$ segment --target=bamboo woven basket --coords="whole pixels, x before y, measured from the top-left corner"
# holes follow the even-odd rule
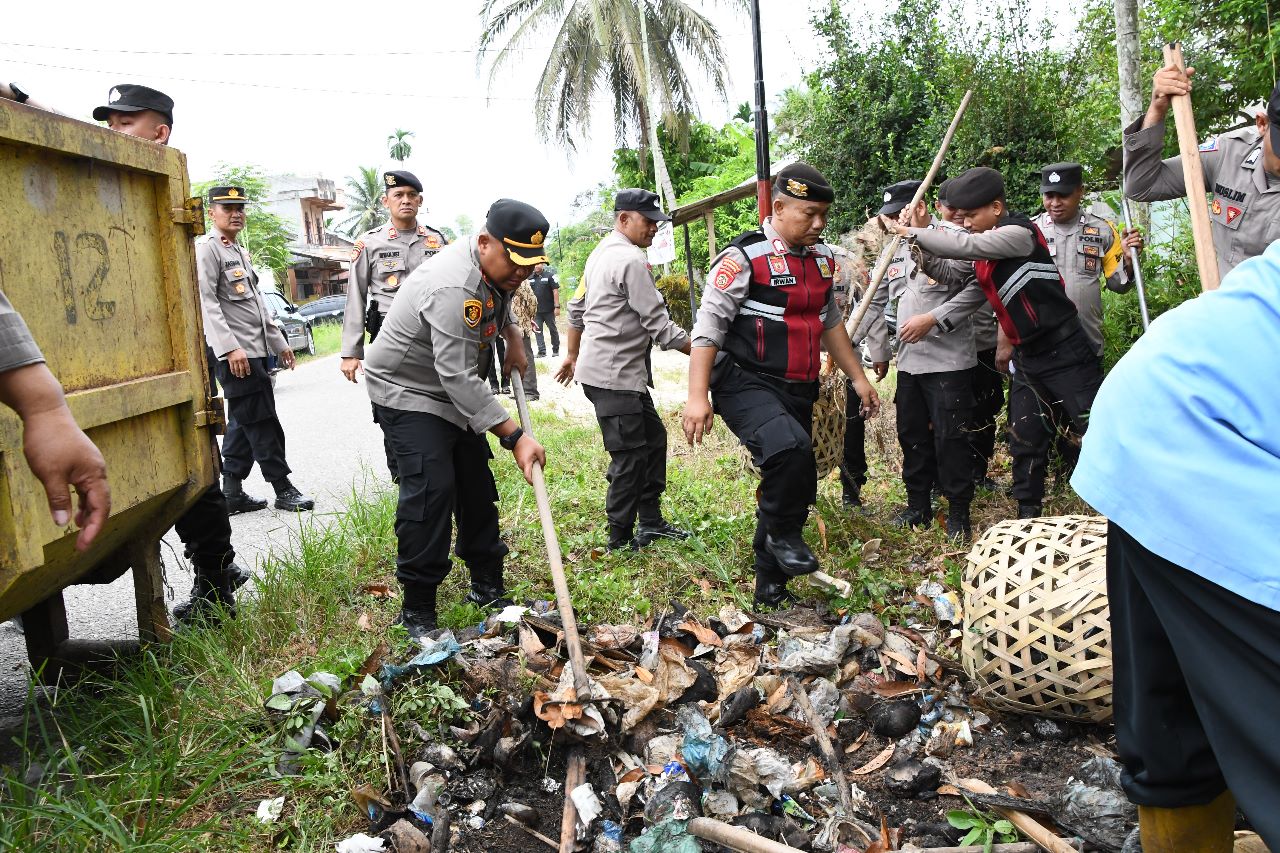
[[[965,670],[978,686],[976,694],[992,707],[1062,719],[1101,722],[1112,716],[1112,666],[1105,562],[1106,520],[1100,517],[1066,516],[1002,521],[979,538],[968,555],[964,585],[964,620],[962,659]]]
[[[813,408],[812,427],[812,440],[818,479],[822,480],[838,467],[842,459],[846,420],[845,411],[847,388],[843,373],[828,373],[824,371],[819,377],[819,394]],[[740,457],[745,468],[756,475],[760,474],[745,446],[739,446]]]

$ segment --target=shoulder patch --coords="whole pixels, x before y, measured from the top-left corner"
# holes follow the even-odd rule
[[[1202,152],[1210,152],[1218,150],[1219,144],[1219,137],[1215,135],[1202,142],[1199,146],[1199,150]]]
[[[478,327],[483,313],[483,303],[477,299],[466,299],[463,304],[463,317],[464,321],[469,328],[474,329]]]
[[[365,247],[364,241],[360,240],[356,242],[351,251],[350,260],[353,261],[357,260],[361,255]]]
[[[727,289],[738,274],[742,271],[743,267],[734,257],[726,255],[722,260],[714,273],[712,283],[715,288],[723,291]]]

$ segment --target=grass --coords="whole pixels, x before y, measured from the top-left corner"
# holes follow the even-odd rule
[[[304,528],[288,553],[273,555],[236,619],[216,628],[179,633],[173,642],[119,663],[113,672],[52,690],[33,688],[25,727],[16,738],[22,765],[0,771],[0,851],[259,851],[283,846],[300,851],[332,850],[336,841],[365,827],[349,791],[360,784],[386,787],[377,729],[360,707],[347,707],[330,731],[341,746],[331,754],[307,753],[301,776],[281,778],[273,773],[281,734],[261,708],[273,678],[290,669],[352,676],[383,639],[401,659],[409,647],[402,629],[391,628],[399,600],[367,593],[369,584],[388,584],[394,592],[394,497],[390,494],[354,495],[347,511]],[[607,462],[594,421],[566,421],[534,408],[534,429],[550,453],[547,480],[576,610],[582,624],[635,620],[660,611],[673,598],[702,613],[714,612],[724,605],[750,605],[754,478],[745,470],[736,440],[720,424],[697,452],[678,442],[677,411],[663,410],[673,442],[665,513],[697,534],[688,543],[660,543],[638,553],[605,554],[604,473]],[[891,414],[869,428],[868,451],[872,466],[865,515],[842,509],[838,479],[826,479],[806,533],[830,573],[849,579],[856,589],[845,605],[896,618],[913,605],[909,594],[926,574],[958,585],[963,555],[946,542],[940,529],[904,533],[887,523],[903,498]],[[507,453],[494,450],[504,537],[512,549],[506,578],[518,598],[553,598],[535,499]],[[430,730],[453,700],[445,687],[455,675],[447,671],[397,691],[394,707]],[[441,594],[441,622],[455,627],[476,624],[482,613],[462,603],[466,572],[452,572]],[[1014,505],[1007,499],[984,495],[974,506],[979,525],[1009,515]],[[282,821],[264,828],[253,817],[259,800],[283,795],[287,799]],[[1083,506],[1069,494],[1054,493],[1046,506],[1050,512],[1079,511]],[[861,545],[881,538],[880,557],[864,563]],[[402,732],[407,750],[419,745],[414,735]]]
[[[341,346],[341,322],[319,322],[312,326],[315,349],[315,355],[308,355],[298,352],[297,357],[299,362],[322,358],[338,353]]]

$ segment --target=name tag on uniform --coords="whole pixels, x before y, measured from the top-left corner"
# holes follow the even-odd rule
[[[795,285],[797,280],[795,276],[791,275],[784,275],[780,276],[771,276],[769,285],[774,287]]]

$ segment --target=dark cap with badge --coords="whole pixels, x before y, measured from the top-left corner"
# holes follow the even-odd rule
[[[549,223],[540,211],[528,204],[510,199],[498,199],[489,209],[486,217],[485,232],[503,243],[511,260],[519,266],[530,266],[548,262],[544,244],[549,227]]]
[[[1280,82],[1273,89],[1267,104],[1266,113],[1269,125],[1269,132],[1273,154],[1280,156]]]
[[[627,188],[619,191],[615,196],[614,207],[615,212],[625,212],[630,211],[637,212],[649,219],[656,222],[670,221],[670,217],[661,208],[659,195],[645,189],[635,188]]]
[[[169,125],[173,126],[173,116],[174,102],[170,97],[159,91],[142,85],[120,84],[109,90],[108,104],[94,108],[92,116],[95,121],[106,121],[112,112],[137,112],[152,110],[162,114]]]
[[[974,167],[952,179],[947,188],[947,205],[955,209],[962,210],[975,210],[1005,196],[1005,185],[1003,177],[999,171],[988,167]]]
[[[892,184],[884,190],[882,199],[883,204],[877,215],[893,215],[898,213],[910,203],[922,182],[918,180],[907,180]]]
[[[250,202],[246,194],[244,188],[236,186],[215,186],[208,191],[208,199],[209,203],[226,204],[238,204],[243,205]]]
[[[384,183],[388,192],[394,188],[404,186],[410,187],[419,193],[423,192],[423,187],[421,183],[413,173],[406,171],[388,171],[383,174]]]
[[[829,203],[834,201],[834,192],[829,182],[818,170],[804,162],[796,162],[781,169],[777,174],[774,184],[775,191],[783,195],[806,201]]]
[[[1045,166],[1041,171],[1041,193],[1051,193],[1068,194],[1083,185],[1083,167],[1080,163],[1068,162],[1061,162]]]

